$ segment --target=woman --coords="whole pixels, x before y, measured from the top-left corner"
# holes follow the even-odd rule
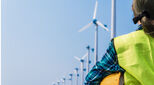
[[[154,0],[133,0],[133,3],[132,7],[134,15],[135,16],[133,20],[135,24],[137,23],[141,24],[139,27],[137,31],[130,33],[126,35],[120,36],[113,39],[110,44],[106,54],[103,57],[101,61],[96,63],[96,64],[88,74],[86,77],[85,85],[99,85],[103,79],[107,76],[116,72],[120,72],[123,73],[124,77],[124,85],[154,85]]]

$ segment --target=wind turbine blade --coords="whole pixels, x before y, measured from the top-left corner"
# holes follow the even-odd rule
[[[96,19],[97,8],[98,6],[98,1],[96,0],[95,9],[94,7],[94,12],[93,19]]]
[[[80,60],[81,59],[76,56],[73,57],[78,60],[79,62]]]
[[[96,23],[107,31],[109,31],[108,28],[105,27],[101,22],[97,21]]]
[[[83,59],[88,56],[88,53],[87,53],[80,59]]]
[[[90,23],[79,30],[79,32],[82,32],[83,31],[92,25],[92,22],[90,22]]]

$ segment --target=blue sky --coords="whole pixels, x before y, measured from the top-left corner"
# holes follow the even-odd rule
[[[87,51],[85,46],[89,45],[94,48],[94,26],[91,27],[83,32],[79,33],[78,30],[91,21],[92,19],[94,8],[95,0],[2,0],[2,85],[50,85],[49,82],[54,82],[60,79],[65,75],[68,79],[68,74],[73,71],[75,67],[79,67],[79,62],[74,59],[73,56],[77,56],[82,57]],[[117,36],[118,36],[134,31],[137,27],[137,25],[134,25],[132,21],[133,15],[131,7],[132,0],[117,0],[117,21],[116,19],[117,25]],[[97,17],[102,23],[107,24],[110,30],[111,14],[111,0],[98,0],[98,6]],[[105,50],[108,46],[110,39],[110,32],[106,32],[106,31],[100,28],[99,31],[99,61],[105,52]],[[90,59],[94,59],[92,55]]]

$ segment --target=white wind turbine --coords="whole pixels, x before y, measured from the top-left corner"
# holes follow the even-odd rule
[[[81,32],[86,29],[88,28],[93,24],[96,26],[95,31],[95,64],[98,60],[98,26],[99,26],[107,31],[108,31],[108,30],[107,26],[102,24],[101,22],[96,19],[96,14],[98,5],[98,1],[96,0],[95,9],[94,10],[93,21],[89,23],[89,24],[80,29],[79,32]]]
[[[60,85],[60,81],[57,81],[57,85]]]
[[[86,47],[88,51],[87,54],[88,52],[87,61],[87,69],[86,67],[87,70],[87,74],[89,72],[91,60],[90,62],[90,46],[89,45]]]
[[[78,71],[80,69],[76,68],[75,67],[74,73],[75,71],[76,78],[75,82],[76,80],[75,84],[76,82],[76,85],[78,85],[79,74]]]
[[[56,85],[53,81],[52,85]]]
[[[73,74],[71,72],[69,75],[69,79],[71,84],[69,85],[73,85]]]
[[[81,58],[80,58],[76,56],[75,55],[75,59],[77,59],[81,64],[80,71],[81,69],[81,85],[83,85],[84,79],[84,69],[85,71],[84,66],[84,60],[88,55],[88,53],[87,53]]]
[[[66,79],[64,76],[61,80],[63,84],[64,85],[65,85]]]

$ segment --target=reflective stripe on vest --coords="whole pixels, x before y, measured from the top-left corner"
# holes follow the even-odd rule
[[[114,43],[118,58],[119,65],[127,71],[124,74],[124,81],[125,85],[154,85],[154,38],[153,38],[150,36],[145,34],[143,30],[139,30],[134,32],[133,32],[129,34],[118,37],[114,39]]]

